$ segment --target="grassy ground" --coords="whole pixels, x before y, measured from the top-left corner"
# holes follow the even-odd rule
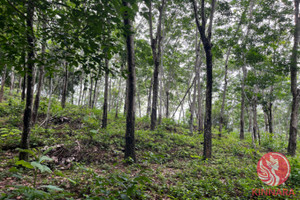
[[[203,135],[195,134],[191,136],[185,124],[178,125],[175,121],[165,119],[155,132],[149,131],[149,118],[138,118],[136,122],[136,145],[137,163],[130,165],[126,164],[123,159],[123,153],[125,129],[125,119],[122,115],[116,120],[113,115],[109,115],[108,126],[106,130],[100,129],[101,110],[89,109],[68,105],[63,111],[58,102],[54,101],[51,111],[53,117],[47,129],[40,123],[44,122],[47,102],[45,98],[41,103],[41,113],[37,124],[32,128],[30,145],[33,149],[30,163],[21,163],[17,161],[18,149],[22,127],[22,114],[24,105],[20,103],[18,95],[10,98],[6,93],[6,99],[0,106],[0,199],[285,199],[289,197],[262,197],[252,196],[252,188],[281,188],[293,189],[297,195],[292,198],[300,199],[299,193],[300,183],[300,153],[298,147],[298,156],[293,158],[288,156],[292,170],[291,175],[284,185],[273,187],[267,186],[259,180],[256,171],[257,161],[267,152],[279,152],[285,154],[287,145],[285,136],[275,135],[272,141],[267,133],[263,133],[261,143],[256,149],[252,149],[250,134],[247,132],[245,141],[240,141],[237,133],[224,131],[222,139],[217,138],[218,131],[213,130],[213,158],[209,160],[202,160],[202,149]],[[17,168],[17,164],[25,166]]]

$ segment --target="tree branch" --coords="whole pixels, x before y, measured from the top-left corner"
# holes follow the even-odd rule
[[[25,19],[27,19],[27,15],[26,17],[25,14],[22,12],[10,2],[7,0],[7,3],[13,8]]]
[[[212,0],[212,1],[211,5],[212,3],[211,9],[210,18],[208,30],[208,39],[210,42],[211,38],[212,28],[213,19],[215,8],[216,0]]]

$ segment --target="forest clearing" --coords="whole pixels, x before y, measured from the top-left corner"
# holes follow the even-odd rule
[[[130,200],[147,199],[167,200],[176,199],[300,199],[300,155],[298,130],[299,124],[300,85],[299,80],[299,47],[300,29],[299,0],[142,0],[24,0],[18,1],[0,0],[0,200],[17,199],[55,199],[62,200],[89,199],[93,200],[120,199]]]

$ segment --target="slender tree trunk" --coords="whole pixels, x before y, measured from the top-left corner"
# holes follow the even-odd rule
[[[44,76],[44,68],[43,64],[40,68],[39,74],[39,78],[38,82],[37,91],[34,103],[33,111],[32,124],[33,125],[35,124],[37,119],[39,106],[40,102],[40,97],[42,89]],[[43,41],[42,44],[42,55],[44,61],[44,59],[45,50],[46,46],[45,41]],[[44,27],[45,29],[45,25],[43,25]]]
[[[198,85],[197,90],[198,88],[198,97],[197,95],[198,101],[197,99],[198,103],[198,132],[199,134],[203,133],[204,129],[202,128],[204,127],[203,120],[202,103],[202,87],[200,75],[201,73],[201,64],[200,62],[197,72],[199,75],[198,82],[197,80]]]
[[[121,78],[119,79],[118,92],[116,100],[116,107],[115,118],[117,119],[118,118],[119,106],[119,101],[121,93]]]
[[[92,108],[94,108],[96,103],[97,90],[98,78],[96,78],[94,88],[93,98],[92,103]]]
[[[79,106],[81,102],[82,90],[82,88],[83,76],[81,73],[80,78],[80,89],[78,101],[78,106]]]
[[[23,79],[22,88],[21,101],[24,101],[26,96],[26,82],[27,72],[26,72]],[[24,69],[25,70],[26,70],[25,66]]]
[[[147,112],[147,116],[150,116],[151,108],[151,98],[152,94],[151,96],[152,92],[153,80],[153,78],[151,78],[149,90],[148,95],[149,93],[148,97],[148,101]]]
[[[268,118],[268,114],[266,109],[264,112],[264,118],[265,128],[265,132],[268,132],[269,130],[268,124],[269,126]]]
[[[222,135],[222,132],[224,120],[224,116],[225,102],[226,98],[227,86],[227,78],[228,64],[227,66],[229,55],[227,57],[227,60],[225,66],[224,84],[223,94],[222,103],[220,115],[220,119],[219,132],[219,137],[223,136]],[[229,51],[228,51],[228,54],[231,52]]]
[[[252,117],[251,106],[248,106],[248,115],[249,123],[248,132],[251,133],[252,133],[253,128],[252,125]]]
[[[10,90],[9,94],[11,95],[13,90],[14,90],[14,84],[15,78],[14,67],[12,67],[11,77]]]
[[[89,97],[89,108],[92,108],[92,103],[93,89],[93,81],[92,74],[90,74],[90,82]]]
[[[2,73],[1,83],[0,96],[0,104],[3,100],[4,92],[4,88],[6,79],[6,75],[7,67],[6,64]]]
[[[269,104],[268,112],[269,114],[268,115],[269,129],[269,133],[273,133],[273,118],[272,114],[273,116],[272,109],[272,105],[273,105],[271,101]]]
[[[124,24],[126,28],[127,26],[129,30],[126,31],[126,42],[128,57],[127,55],[128,67],[128,103],[126,115],[126,126],[125,143],[126,141],[125,148],[125,159],[131,158],[135,163],[136,161],[135,148],[135,134],[134,136],[135,130],[135,104],[136,82],[135,68],[134,47],[134,41],[133,28],[132,23],[128,15],[128,12],[124,11]],[[126,7],[130,7],[129,3],[127,1],[123,0],[123,5]]]
[[[288,154],[294,156],[296,155],[297,143],[297,137],[298,119],[298,115],[300,96],[300,88],[297,88],[297,64],[298,48],[300,33],[300,29],[299,8],[299,0],[294,0],[295,6],[295,20],[294,39],[294,43],[292,51],[291,62],[290,66],[291,80],[291,92],[293,97],[292,102],[292,109],[290,121],[289,139],[288,150]]]
[[[102,128],[106,128],[107,126],[107,120],[108,104],[108,84],[109,74],[108,70],[107,70],[105,72],[105,81],[104,96],[103,111],[102,124]],[[105,59],[105,63],[106,69],[109,69],[108,68],[109,62],[107,58]]]
[[[65,70],[64,81],[62,93],[62,97],[61,104],[62,108],[65,108],[66,101],[67,95],[68,77],[68,70],[67,63],[65,63]]]
[[[45,124],[46,129],[48,128],[50,113],[51,105],[52,101],[53,85],[53,81],[51,77],[50,78],[50,83],[49,96],[48,105],[46,118],[45,122],[46,120],[46,126]]]
[[[153,57],[154,64],[153,85],[153,95],[152,104],[151,121],[150,130],[152,130],[152,131],[156,128],[157,118],[157,110],[158,90],[159,82],[158,78],[160,65],[161,51],[161,43],[162,39],[161,30],[163,13],[165,2],[165,0],[162,0],[162,3],[159,10],[159,15],[157,31],[156,37],[155,39],[153,38],[152,21],[152,3],[150,0],[149,9],[149,19],[150,29],[151,45]]]
[[[204,159],[211,158],[212,152],[212,134],[211,130],[212,122],[211,116],[212,108],[212,94],[213,76],[212,72],[213,68],[213,56],[211,51],[212,49],[211,39],[212,31],[212,26],[215,8],[216,1],[214,0],[211,1],[211,8],[210,12],[208,30],[206,35],[206,29],[205,8],[205,4],[204,0],[201,1],[201,15],[202,23],[201,25],[198,16],[198,12],[197,5],[195,0],[192,1],[193,5],[196,22],[197,27],[200,33],[201,38],[205,52],[206,56],[206,73],[207,77],[206,82],[206,103],[204,131],[204,140],[203,157]]]
[[[22,91],[22,76],[19,77],[19,83],[18,81],[19,84],[19,88],[18,86],[17,91],[18,95],[21,89]]]
[[[124,108],[124,113],[123,111],[124,117],[126,115],[128,103],[128,83],[129,85],[128,81],[128,77],[127,76],[126,83],[125,95]]]
[[[168,87],[166,87],[166,118],[169,118],[169,97],[170,99],[169,95],[170,97],[170,92],[168,91]]]
[[[28,51],[27,78],[27,89],[26,104],[24,112],[23,123],[24,121],[22,135],[20,147],[22,149],[29,149],[29,144],[30,126],[32,111],[32,102],[33,94],[32,87],[33,81],[34,61],[33,63],[34,57],[34,41],[33,24],[34,8],[34,4],[32,0],[28,0],[27,5],[27,17],[26,21],[27,29],[26,31],[28,47]],[[28,159],[28,153],[26,152],[21,151],[19,155],[19,160],[23,160],[27,161]]]

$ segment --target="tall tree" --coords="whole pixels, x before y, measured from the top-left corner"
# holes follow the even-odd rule
[[[7,67],[6,64],[2,73],[1,82],[0,97],[0,102],[2,102],[4,93],[4,86],[6,81],[6,77]]]
[[[37,119],[38,113],[38,112],[40,101],[40,97],[42,89],[44,76],[44,65],[41,65],[39,71],[39,78],[38,82],[37,91],[34,103],[33,110],[33,114],[32,121],[34,125]],[[44,38],[42,42],[42,47],[41,51],[43,61],[44,61],[44,57],[46,45],[46,42]],[[45,30],[45,24],[44,22],[43,27]]]
[[[128,102],[126,116],[126,126],[125,143],[126,141],[125,148],[125,159],[129,158],[129,157],[133,159],[134,163],[136,161],[135,148],[135,101],[136,85],[135,66],[134,39],[132,20],[132,17],[134,20],[134,16],[133,16],[129,14],[128,9],[130,10],[130,5],[129,1],[125,0],[122,0],[123,5],[126,9],[127,8],[123,14],[125,30],[126,44],[127,49],[128,77],[127,79],[128,83]]]
[[[205,5],[205,0],[201,0],[201,18],[202,22],[200,23],[198,16],[198,10],[196,0],[192,0],[194,11],[195,18],[197,27],[200,33],[201,38],[205,52],[206,58],[206,73],[207,77],[206,82],[206,103],[204,131],[204,148],[203,155],[204,159],[211,158],[212,152],[212,134],[211,130],[212,122],[211,116],[212,108],[212,94],[213,76],[212,72],[213,68],[213,62],[212,45],[211,41],[212,31],[212,27],[214,14],[216,2],[216,0],[211,0],[211,4],[208,28],[207,25],[207,21]],[[207,27],[207,32],[205,31]]]
[[[157,30],[155,38],[154,38],[153,34],[152,15],[152,0],[150,0],[149,3],[149,13],[150,39],[151,45],[154,64],[153,83],[153,95],[152,102],[151,121],[150,130],[154,130],[156,126],[157,120],[157,106],[158,96],[159,76],[158,78],[160,65],[161,51],[162,35],[161,31],[162,25],[162,20],[164,9],[165,4],[165,0],[162,0],[161,4],[159,7],[159,16],[157,26]]]
[[[65,108],[66,101],[67,97],[68,81],[68,68],[67,64],[68,66],[67,62],[64,62],[64,66],[65,68],[64,73],[63,86],[62,91],[62,95],[61,104],[62,108]]]
[[[109,74],[108,69],[109,61],[106,57],[105,59],[105,68],[106,66],[105,75],[104,92],[104,98],[103,109],[102,124],[102,128],[106,128],[107,126],[107,120],[108,104],[108,84]]]
[[[295,14],[294,12],[295,18],[294,40],[294,42],[292,52],[290,68],[291,80],[291,92],[293,97],[292,102],[292,109],[290,121],[289,140],[288,149],[288,153],[293,156],[296,154],[297,142],[297,133],[298,119],[298,115],[300,96],[300,88],[297,88],[297,66],[298,46],[300,34],[300,23],[299,8],[299,4],[300,0],[294,0],[295,8]]]
[[[33,87],[32,89],[33,80],[32,80],[34,68],[34,34],[33,23],[34,9],[35,5],[33,0],[28,0],[27,5],[27,10],[26,23],[27,29],[26,31],[28,47],[27,58],[28,63],[27,66],[27,87],[26,102],[23,120],[23,129],[20,147],[22,148],[20,149],[28,149],[29,147],[30,124],[31,120],[32,111]],[[28,153],[23,151],[21,151],[19,155],[19,160],[28,160]]]

